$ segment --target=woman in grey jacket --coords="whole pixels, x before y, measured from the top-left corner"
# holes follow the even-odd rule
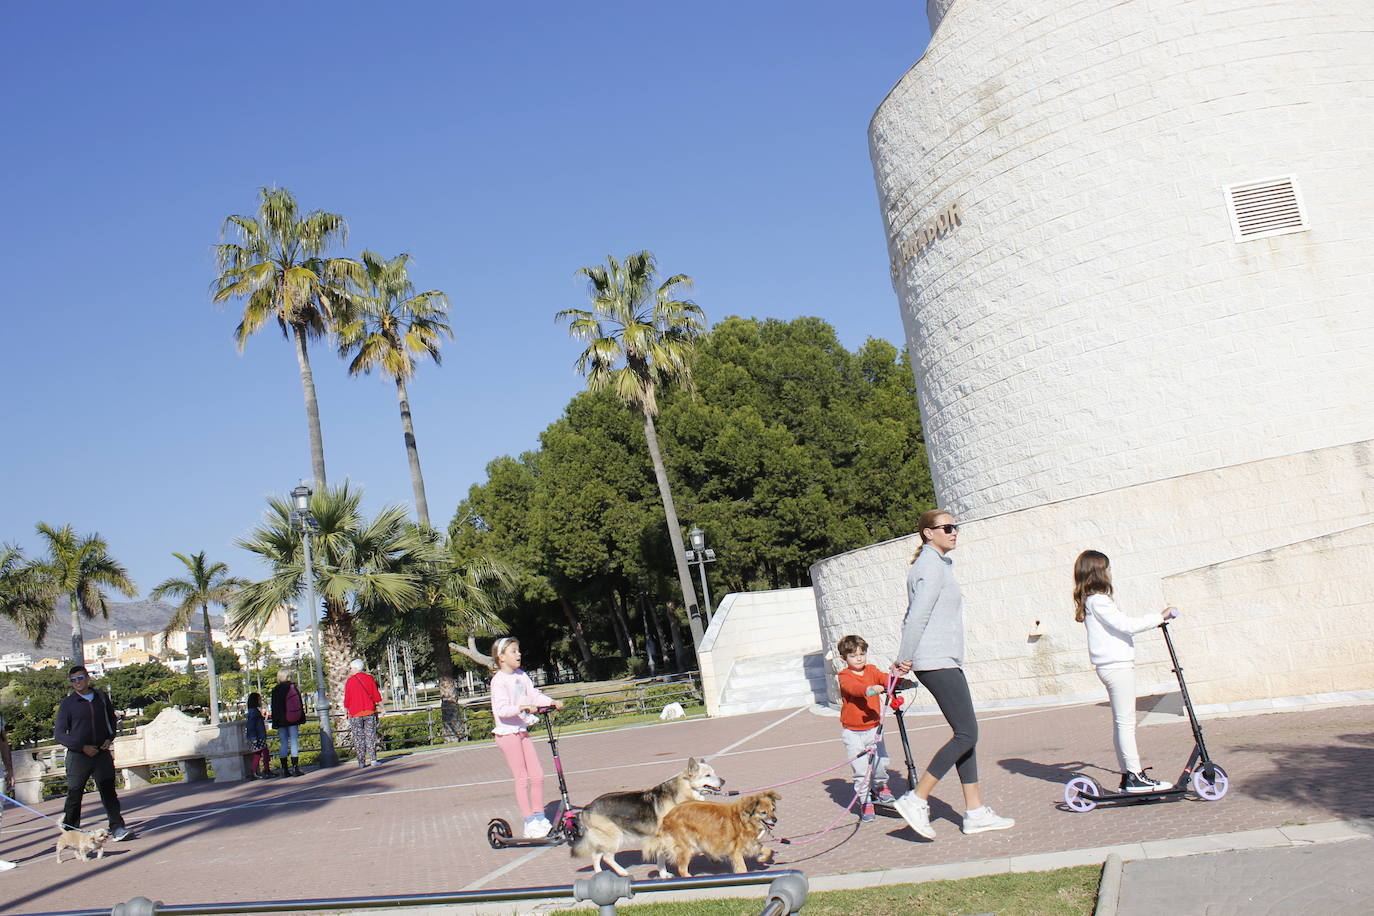
[[[913,558],[907,577],[908,605],[894,668],[899,675],[915,671],[915,677],[929,690],[954,732],[950,740],[936,752],[914,789],[899,807],[916,832],[929,839],[935,838],[929,819],[929,797],[934,787],[953,765],[957,770],[967,808],[961,830],[966,834],[1011,828],[1015,820],[999,816],[981,801],[975,753],[978,729],[968,685],[961,667],[963,658],[962,596],[949,555],[957,544],[958,527],[950,513],[935,508],[923,514],[918,523],[922,544]]]

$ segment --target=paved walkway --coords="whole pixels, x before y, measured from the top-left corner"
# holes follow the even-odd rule
[[[1374,838],[1367,837],[1338,843],[1271,849],[1254,849],[1221,854],[1194,855],[1182,860],[1129,862],[1124,866],[1117,916],[1157,916],[1162,913],[1207,916],[1366,916],[1374,910]]]
[[[381,895],[565,884],[590,873],[585,863],[571,861],[565,848],[492,851],[484,839],[489,817],[514,815],[513,795],[504,762],[490,744],[398,757],[371,771],[346,768],[269,782],[153,786],[124,796],[126,816],[140,835],[90,863],[52,861],[52,826],[25,811],[7,810],[0,853],[22,867],[0,874],[0,913],[109,908],[140,894],[171,903]],[[953,777],[935,793],[936,842],[918,840],[900,819],[860,826],[850,819],[812,845],[779,847],[779,865],[800,868],[822,885],[861,872],[947,866],[965,870],[977,862],[1018,863],[1016,868],[1056,867],[1046,855],[1116,847],[1148,848],[1155,843],[1374,816],[1374,705],[1212,720],[1206,725],[1209,748],[1231,775],[1231,793],[1220,802],[1180,800],[1078,814],[1064,810],[1061,785],[1078,769],[1105,775],[1113,764],[1109,711],[1102,704],[1037,710],[990,711],[981,717],[980,778],[989,803],[1019,821],[1015,830],[965,837],[957,829],[962,806]],[[746,789],[809,773],[843,760],[835,718],[795,709],[722,719],[667,723],[597,735],[569,736],[560,743],[575,801],[586,801],[603,791],[650,786],[676,772],[689,755],[708,756],[731,788]],[[829,824],[849,798],[848,779],[841,770],[784,788],[778,835],[804,834]],[[1170,772],[1185,759],[1192,742],[1185,722],[1141,728],[1141,749],[1159,771]],[[913,717],[908,724],[920,767],[948,733],[942,721]],[[649,871],[632,851],[621,858],[641,878]],[[88,795],[87,823],[98,823],[99,799]],[[49,801],[41,810],[55,816],[61,806]]]

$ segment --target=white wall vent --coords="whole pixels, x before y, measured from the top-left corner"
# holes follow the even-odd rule
[[[1235,241],[1240,242],[1311,229],[1294,175],[1285,175],[1223,187]]]

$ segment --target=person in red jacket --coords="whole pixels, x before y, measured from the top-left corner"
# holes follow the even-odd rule
[[[846,665],[838,674],[841,701],[840,716],[843,742],[851,761],[855,791],[861,803],[860,820],[867,823],[875,818],[874,801],[891,806],[896,800],[888,786],[888,753],[879,731],[882,697],[888,681],[888,675],[867,661],[868,643],[858,635],[847,635],[838,642],[837,651]],[[857,756],[871,748],[876,748],[875,757]]]
[[[365,663],[361,658],[355,658],[350,664],[354,673],[345,681],[344,703],[349,719],[354,747],[360,767],[367,767],[377,762],[378,738],[378,721],[382,706],[382,698],[374,678],[364,671]]]

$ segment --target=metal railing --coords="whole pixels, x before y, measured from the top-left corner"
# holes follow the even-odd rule
[[[748,886],[768,884],[767,898],[759,916],[791,916],[801,911],[809,889],[804,873],[796,870],[635,881],[604,871],[568,885],[420,894],[245,902],[167,905],[141,896],[107,909],[73,910],[27,916],[248,916],[252,914],[313,912],[498,903],[516,901],[567,898],[595,903],[601,916],[614,916],[617,905],[639,894]]]

